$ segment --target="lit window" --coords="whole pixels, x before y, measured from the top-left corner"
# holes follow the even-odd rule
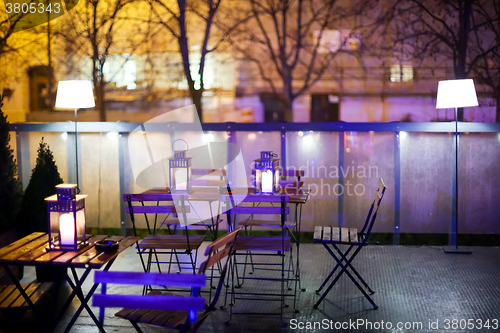
[[[413,80],[413,69],[411,65],[393,65],[392,67],[391,65],[391,70],[390,74],[391,74],[390,80],[393,82],[407,82]]]
[[[130,59],[127,60],[120,56],[109,56],[107,60],[104,65],[103,72],[107,82],[115,82],[117,87],[121,87],[125,86],[129,89],[136,89],[136,63],[134,60]]]

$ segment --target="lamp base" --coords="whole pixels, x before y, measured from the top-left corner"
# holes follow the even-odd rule
[[[448,253],[465,254],[472,254],[472,250],[470,247],[458,246],[443,246],[442,248],[444,253]]]

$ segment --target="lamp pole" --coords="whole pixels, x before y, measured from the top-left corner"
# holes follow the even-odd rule
[[[455,164],[453,184],[455,188],[452,195],[455,201],[454,204],[452,218],[451,243],[453,244],[449,246],[443,246],[442,248],[445,253],[472,253],[471,249],[467,247],[458,247],[458,224],[459,217],[458,213],[459,179],[459,142],[458,119],[458,108],[478,106],[478,102],[473,80],[471,79],[458,79],[456,80],[449,80],[439,81],[436,102],[436,109],[443,109],[454,108],[455,112]]]
[[[472,249],[469,247],[458,247],[458,226],[459,222],[458,221],[459,217],[458,212],[458,197],[459,193],[458,189],[459,185],[459,143],[458,120],[458,107],[455,107],[455,153],[455,222],[454,220],[455,226],[455,246],[446,246],[442,248],[445,253],[461,253],[468,254],[472,253]]]
[[[80,192],[79,183],[78,160],[78,145],[77,118],[77,112],[78,108],[75,107],[75,152],[76,170],[76,176],[77,186],[76,191],[78,195]]]

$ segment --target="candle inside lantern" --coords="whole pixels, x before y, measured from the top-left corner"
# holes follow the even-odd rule
[[[262,173],[262,192],[271,193],[273,192],[273,175],[271,170],[267,170],[267,171]]]
[[[75,241],[75,228],[74,221],[70,214],[62,214],[59,219],[59,225],[60,241],[61,245],[73,245]]]
[[[187,169],[181,169],[175,171],[175,178],[176,190],[185,191],[187,188]]]

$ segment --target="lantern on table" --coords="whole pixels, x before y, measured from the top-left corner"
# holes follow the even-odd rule
[[[180,139],[173,141],[172,148],[176,141],[184,141],[186,144],[186,150],[174,150],[174,157],[169,159],[169,177],[170,191],[173,193],[192,193],[191,182],[191,158],[186,157],[186,153],[188,149],[187,141]]]
[[[85,201],[86,195],[76,195],[77,184],[61,184],[56,186],[56,194],[45,199],[48,205],[48,214],[49,250],[72,251],[78,251],[79,247],[85,243],[86,237],[85,231],[86,227],[85,212]]]
[[[274,159],[277,155],[270,151],[262,151],[260,159],[254,161],[255,172],[256,176],[255,193],[271,193],[279,191],[280,187],[279,182],[280,178],[279,163],[279,159]]]

